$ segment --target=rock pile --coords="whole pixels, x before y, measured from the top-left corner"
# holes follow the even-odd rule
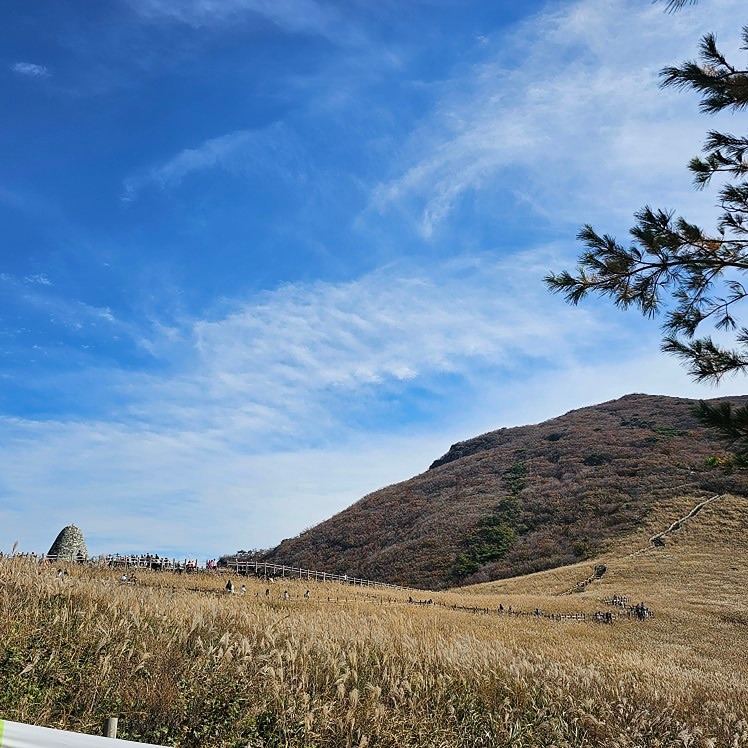
[[[88,558],[88,553],[84,537],[82,532],[76,525],[70,525],[61,530],[51,547],[48,553],[49,556],[55,556],[60,560],[65,560],[74,561],[81,558]]]

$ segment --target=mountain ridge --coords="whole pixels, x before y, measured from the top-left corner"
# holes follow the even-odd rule
[[[748,497],[748,475],[708,469],[706,458],[725,449],[714,433],[700,426],[690,411],[696,400],[631,393],[619,399],[577,409],[534,425],[502,428],[453,444],[442,457],[435,460],[425,472],[367,495],[346,509],[296,537],[285,540],[267,554],[266,560],[430,589],[489,581],[579,562],[600,553],[615,539],[635,529],[660,500],[677,495],[704,496],[725,491]],[[735,404],[748,403],[748,396],[728,398]]]

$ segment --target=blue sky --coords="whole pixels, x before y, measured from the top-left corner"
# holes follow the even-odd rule
[[[684,164],[698,152],[704,131],[723,120],[699,116],[694,96],[656,87],[659,68],[694,56],[701,33],[714,31],[725,48],[737,50],[743,6],[738,0],[706,0],[673,16],[644,0],[376,0],[40,0],[0,8],[0,226],[0,550],[45,551],[64,524],[81,526],[92,553],[146,551],[204,559],[241,548],[269,547],[346,507],[370,491],[422,472],[454,442],[495,428],[536,422],[631,392],[706,397],[745,392],[740,379],[712,388],[694,385],[674,361],[660,355],[657,325],[597,301],[572,309],[545,291],[542,275],[575,264],[577,231],[584,222],[624,238],[633,212],[648,202],[709,223],[714,195],[694,192]]]

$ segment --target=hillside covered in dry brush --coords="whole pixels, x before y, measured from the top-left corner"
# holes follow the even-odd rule
[[[661,500],[686,494],[695,496],[726,492],[748,497],[748,475],[726,472],[712,465],[725,448],[712,432],[700,426],[690,412],[695,400],[635,394],[602,404],[576,410],[536,425],[500,429],[454,445],[423,474],[368,495],[347,509],[294,538],[285,540],[266,557],[270,561],[430,589],[481,582],[552,568],[590,558],[605,550],[611,542],[638,527]],[[729,399],[737,405],[748,401],[746,396]]]

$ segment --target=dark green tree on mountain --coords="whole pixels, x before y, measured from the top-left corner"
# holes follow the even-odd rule
[[[718,382],[727,374],[748,373],[748,327],[739,321],[738,311],[748,296],[745,276],[748,271],[748,137],[712,130],[708,131],[701,156],[693,158],[689,164],[697,188],[704,189],[716,174],[725,180],[716,197],[720,212],[715,230],[709,232],[668,210],[645,207],[636,213],[628,246],[586,224],[577,235],[587,249],[581,254],[576,272],[551,273],[544,279],[549,288],[575,305],[591,293],[611,298],[618,308],[636,308],[649,318],[664,312],[662,351],[679,357],[695,380]],[[661,70],[661,86],[695,90],[700,95],[700,111],[709,114],[726,110],[740,113],[748,107],[748,70],[733,65],[718,47],[714,35],[706,34],[701,40],[698,59]],[[732,408],[728,402],[714,407],[702,402],[696,411],[701,422],[717,429],[732,445],[736,464],[748,467],[748,408]],[[707,326],[730,333],[732,341],[726,344],[700,332]],[[669,0],[666,10],[677,10],[689,0]],[[748,25],[742,28],[743,51],[748,51]]]

